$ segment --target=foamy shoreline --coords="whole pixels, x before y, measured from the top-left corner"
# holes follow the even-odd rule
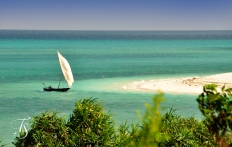
[[[161,91],[167,93],[174,93],[178,94],[182,93],[191,94],[200,94],[203,90],[203,86],[206,84],[217,84],[220,88],[224,85],[228,88],[228,87],[232,87],[232,72],[228,73],[225,73],[199,77],[190,77],[170,79],[162,79],[145,81],[143,80],[129,83],[121,87],[125,90],[132,91],[137,91],[152,92]]]

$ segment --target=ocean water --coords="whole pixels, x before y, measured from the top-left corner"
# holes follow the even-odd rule
[[[37,115],[50,109],[54,109],[58,111],[68,119],[74,107],[75,102],[83,98],[97,98],[108,112],[115,114],[114,119],[119,124],[126,121],[130,122],[139,120],[137,116],[137,111],[144,112],[145,108],[144,103],[151,103],[155,92],[149,93],[148,92],[128,91],[122,88],[128,82],[161,78],[167,78],[209,75],[228,72],[232,72],[232,31],[34,31],[12,30],[0,30],[0,135],[0,139],[10,147],[14,137],[14,133],[18,131],[21,122],[15,120]],[[172,107],[176,109],[176,113],[186,117],[193,116],[199,119],[203,119],[198,109],[196,99],[198,95],[178,94],[171,94],[165,93],[166,100],[161,104],[162,112],[166,112],[168,108]],[[72,68],[75,81],[71,89],[67,93],[51,92],[44,92],[42,82],[47,86],[57,87],[62,76],[57,56],[57,49],[68,60]],[[60,87],[68,87],[63,79]],[[23,122],[27,123],[30,121],[26,120]]]

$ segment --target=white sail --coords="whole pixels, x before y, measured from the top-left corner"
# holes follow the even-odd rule
[[[60,51],[57,51],[60,64],[61,68],[61,69],[66,80],[69,87],[71,87],[73,82],[74,82],[73,74],[72,73],[71,68],[68,62],[59,52]]]

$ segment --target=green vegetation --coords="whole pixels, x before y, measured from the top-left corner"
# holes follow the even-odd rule
[[[105,113],[103,108],[100,104],[95,102],[94,99],[84,99],[78,102],[77,102],[72,114],[71,115],[69,120],[67,123],[67,127],[71,128],[70,129],[70,133],[73,145],[78,146],[114,146],[115,128],[114,129],[115,124],[113,120],[112,119],[112,114],[106,113]]]
[[[197,102],[199,103],[199,108],[202,113],[205,117],[205,121],[204,122],[207,127],[209,132],[214,140],[218,145],[219,146],[231,146],[232,144],[231,140],[232,118],[232,88],[226,89],[225,90],[225,86],[222,87],[221,92],[217,92],[217,85],[213,84],[209,85],[205,85],[203,89],[203,93],[197,98]]]
[[[134,146],[141,146],[152,147],[160,145],[164,142],[169,140],[169,138],[168,134],[163,134],[161,133],[162,125],[161,121],[162,119],[159,110],[159,106],[162,101],[164,101],[163,95],[161,93],[153,97],[153,105],[147,104],[146,105],[147,110],[146,111],[144,117],[141,117],[142,124],[141,128],[137,130],[135,134],[136,136],[135,138],[131,140],[131,145]]]
[[[203,122],[199,121],[192,117],[186,118],[184,118],[178,115],[174,114],[174,110],[170,109],[162,118],[162,134],[165,134],[170,135],[171,139],[169,141],[165,142],[165,146],[190,146],[194,147],[199,146],[206,146],[208,147],[215,146],[214,142],[211,138],[210,134],[207,129]]]
[[[70,144],[70,138],[69,140],[68,129],[70,129],[66,126],[65,119],[62,117],[57,116],[57,112],[53,110],[49,111],[47,111],[38,116],[33,117],[32,121],[31,122],[31,128],[28,132],[27,137],[23,138],[25,136],[25,132],[21,133],[20,137],[16,137],[15,142],[12,143],[17,147],[25,147],[44,146],[65,146]]]
[[[232,138],[231,130],[232,124],[232,108],[231,93],[232,89],[228,89],[222,88],[222,92],[216,91],[217,85],[205,85],[202,92],[197,99],[200,110],[205,117],[205,119],[201,121],[197,120],[193,117],[185,118],[175,114],[173,108],[169,108],[171,109],[163,115],[160,114],[159,109],[160,103],[164,101],[164,98],[162,92],[153,97],[153,104],[146,104],[146,110],[144,115],[140,115],[140,122],[128,124],[126,122],[118,126],[115,123],[112,117],[112,114],[104,111],[103,107],[96,100],[91,98],[83,99],[77,102],[67,122],[66,122],[64,117],[58,116],[57,112],[53,110],[47,111],[38,116],[33,117],[31,121],[31,127],[26,137],[24,138],[26,132],[21,132],[21,136],[15,138],[13,144],[17,147],[47,146],[70,147],[96,147],[100,146],[105,147],[167,147],[211,147],[216,146],[223,147],[227,147],[231,146]]]
[[[0,140],[0,147],[5,147],[5,145],[2,145],[2,140]]]

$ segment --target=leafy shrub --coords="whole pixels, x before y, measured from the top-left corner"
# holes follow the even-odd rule
[[[161,120],[161,116],[159,110],[159,106],[162,101],[164,101],[163,95],[164,94],[160,93],[153,97],[153,105],[147,104],[146,105],[147,111],[146,109],[145,114],[142,118],[141,116],[142,126],[138,129],[137,129],[135,134],[136,136],[132,138],[131,144],[132,146],[147,147],[163,146],[163,144],[164,142],[169,140],[169,136],[166,134],[162,134],[161,131],[161,127],[162,125]]]
[[[6,146],[2,144],[2,140],[0,140],[0,147],[4,147]]]
[[[55,111],[47,111],[38,116],[33,117],[31,123],[31,128],[28,132],[27,136],[24,138],[16,137],[15,142],[12,143],[17,147],[25,147],[44,146],[66,146],[70,145],[70,143],[68,133],[68,129],[66,126],[65,119],[57,116],[57,112]],[[24,132],[21,132],[21,137],[26,135]]]
[[[103,107],[93,99],[89,98],[90,99],[83,99],[77,102],[72,114],[71,113],[70,118],[66,124],[65,118],[57,116],[57,112],[53,111],[47,111],[38,116],[33,117],[31,121],[31,128],[28,132],[27,136],[24,139],[23,136],[25,136],[25,132],[21,132],[20,136],[15,138],[15,140],[13,143],[16,147],[20,147],[45,146],[68,146],[72,147],[77,146],[77,147],[104,146],[115,146],[119,136],[116,135],[115,124],[112,119],[112,115],[108,113],[104,112]],[[126,141],[121,140],[121,144]]]
[[[203,89],[203,93],[199,95],[197,99],[198,105],[200,110],[205,117],[205,124],[208,128],[209,131],[212,136],[212,137],[218,145],[219,146],[227,146],[232,145],[228,138],[230,138],[231,134],[230,134],[232,127],[232,88],[226,89],[225,90],[225,86],[222,87],[221,92],[218,92],[217,87],[217,85],[213,84],[209,84],[211,85],[205,85]]]
[[[125,121],[125,123],[122,123],[117,129],[117,133],[115,143],[115,147],[129,147],[133,146],[131,144],[132,140],[136,140],[138,137],[137,138],[136,134],[139,128],[139,125],[136,123],[132,123],[128,125]]]
[[[216,146],[211,138],[210,134],[207,129],[207,128],[202,121],[199,121],[192,117],[186,118],[182,117],[179,115],[174,114],[174,110],[171,108],[167,113],[163,115],[162,120],[162,133],[170,135],[171,139],[165,143],[165,146],[177,146],[175,147],[184,146],[190,146],[194,147],[199,146],[205,146],[209,147],[212,146]]]
[[[52,146],[83,147],[105,146],[110,147],[151,147],[159,146],[172,147],[187,146],[191,147],[200,146],[205,146],[209,147],[214,146],[228,146],[232,141],[232,134],[230,133],[232,122],[232,114],[231,89],[222,89],[222,93],[217,93],[215,85],[209,85],[204,87],[204,92],[197,99],[201,111],[206,118],[204,121],[199,121],[192,117],[185,118],[175,114],[172,108],[165,114],[161,117],[159,110],[160,103],[164,101],[163,94],[160,93],[153,97],[153,104],[146,104],[146,110],[144,116],[140,116],[141,120],[140,125],[135,123],[128,124],[124,123],[116,127],[116,125],[112,118],[112,114],[105,112],[102,106],[94,99],[90,98],[81,100],[77,102],[69,119],[66,123],[64,118],[57,116],[57,112],[53,111],[47,111],[38,116],[34,117],[31,121],[31,129],[29,130],[26,138],[21,139],[19,138],[25,136],[25,132],[21,132],[21,136],[15,138],[13,144],[17,147],[48,146]]]
[[[75,142],[77,146],[114,146],[115,142],[116,131],[115,128],[115,123],[112,119],[112,114],[106,113],[101,105],[94,100],[94,99],[89,98],[87,99],[83,99],[78,102],[77,102],[68,122],[67,121],[67,126],[71,129],[70,134],[72,137],[72,142]]]

